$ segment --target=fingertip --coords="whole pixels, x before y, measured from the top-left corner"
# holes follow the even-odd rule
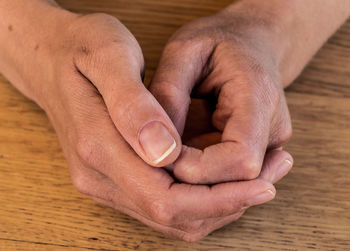
[[[160,155],[161,156],[157,158],[153,160],[152,159],[153,164],[158,165],[160,163],[170,155],[171,155],[171,153],[175,150],[176,146],[177,145],[175,140],[173,139],[172,138],[173,143],[171,143],[171,145]]]
[[[285,176],[286,176],[293,166],[294,161],[292,155],[287,152],[282,150],[276,149],[271,151],[270,151],[267,155],[264,162],[263,170],[260,176],[260,178],[269,182],[274,183],[278,182],[280,180]]]
[[[210,182],[207,177],[204,168],[202,169],[199,163],[202,152],[201,150],[183,145],[182,147],[181,154],[175,163],[173,167],[175,176],[179,181],[190,184],[209,184]]]
[[[258,205],[265,203],[274,199],[276,195],[276,190],[274,186],[271,183],[267,182],[263,182],[262,184],[261,191],[259,188],[259,192],[258,192],[253,196],[250,197],[244,204],[244,208],[248,208],[253,206]]]
[[[181,151],[182,145],[181,140],[177,141],[175,140],[172,146],[169,147],[159,159],[154,160],[151,164],[151,165],[155,167],[159,167],[172,166],[175,161],[179,158]]]
[[[293,159],[290,155],[288,158],[284,159],[284,160],[279,166],[271,182],[274,183],[278,182],[280,180],[289,173],[293,166]]]
[[[170,81],[166,81],[152,80],[152,81],[149,87],[150,92],[161,106],[167,114],[173,123],[179,133],[182,134],[184,129],[187,115],[189,107],[191,100],[189,93],[184,91],[182,88],[176,86],[174,82]],[[182,81],[176,81],[179,82],[184,82]]]
[[[260,184],[260,191],[262,192],[266,191],[270,191],[271,193],[275,195],[276,193],[276,189],[274,185],[269,181],[263,180],[257,180]]]
[[[165,125],[165,123],[158,121],[151,121],[144,126],[140,131],[139,136],[139,143],[142,149],[146,159],[145,160],[146,162],[155,167],[162,167],[173,163],[177,159],[180,154],[182,145],[180,137],[177,132],[173,127],[174,126]]]

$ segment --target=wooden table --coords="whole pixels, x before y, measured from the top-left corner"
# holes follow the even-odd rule
[[[190,244],[167,238],[135,220],[111,209],[98,205],[87,197],[78,193],[71,184],[65,161],[53,130],[43,111],[16,91],[4,78],[0,78],[0,250],[142,250],[218,250],[222,249],[255,250],[350,250],[350,63],[350,22],[348,22],[329,41],[294,84],[286,91],[293,120],[294,136],[287,148],[295,158],[295,167],[287,177],[277,184],[278,193],[275,200],[267,204],[250,209],[241,219],[212,234],[199,243]],[[169,36],[181,25],[197,17],[211,14],[228,4],[230,0],[219,1],[215,0],[161,0],[107,0],[103,1],[85,0],[59,0],[62,6],[77,12],[107,12],[121,19],[136,36],[143,48],[148,68],[146,82],[150,78],[156,66],[161,50]]]

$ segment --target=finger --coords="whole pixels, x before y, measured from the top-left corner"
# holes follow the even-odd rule
[[[278,84],[278,78],[267,70],[270,62],[258,62],[243,58],[246,55],[226,44],[218,45],[212,58],[214,67],[208,76],[197,89],[197,92],[203,94],[213,92],[218,93],[218,101],[212,120],[214,126],[222,132],[221,143],[206,147],[200,155],[199,161],[195,162],[191,156],[187,155],[189,161],[192,161],[193,166],[186,165],[182,166],[174,166],[177,177],[192,183],[208,183],[223,182],[233,180],[250,180],[256,178],[260,173],[266,152],[269,147],[277,148],[288,140],[290,128],[290,120],[282,91]],[[187,177],[195,177],[195,180],[188,180]],[[185,158],[182,163],[186,164]]]
[[[176,227],[189,233],[187,238],[195,240],[198,240],[202,238],[213,231],[222,227],[236,220],[244,213],[245,209],[241,209],[241,210],[231,215],[220,217],[210,218],[197,220],[177,225]],[[284,151],[280,150],[271,150],[266,156],[264,162],[263,169],[258,179],[264,180],[268,182],[275,183],[283,177],[289,172],[292,167],[293,163],[293,159],[290,154]]]
[[[183,223],[172,226],[165,226],[150,220],[133,210],[127,207],[120,205],[120,198],[118,189],[111,180],[99,173],[89,168],[84,168],[83,173],[78,175],[79,179],[79,184],[75,183],[75,184],[79,191],[90,196],[93,200],[102,205],[110,207],[127,214],[139,220],[149,226],[165,234],[182,239],[189,242],[196,242],[203,238],[213,231],[222,227],[238,219],[244,212],[244,209],[232,215],[221,217],[198,220]],[[99,190],[91,191],[91,188],[96,188],[97,186]],[[72,173],[73,177],[77,175],[77,173]],[[88,190],[83,188],[88,186]],[[78,181],[75,177],[74,181]]]
[[[155,166],[163,166],[172,163],[178,156],[181,150],[181,140],[172,122],[164,110],[156,100],[143,85],[141,78],[141,73],[143,66],[143,60],[140,54],[139,47],[129,49],[130,46],[113,44],[96,52],[86,52],[89,53],[75,62],[78,69],[98,90],[102,96],[114,124],[123,137],[143,160],[149,164]]]
[[[168,235],[177,237],[189,242],[194,242],[198,241],[206,236],[213,231],[222,227],[232,222],[237,220],[243,214],[245,210],[241,210],[231,215],[220,217],[202,219],[191,221],[187,221],[183,223],[170,226],[163,225],[148,219],[136,212],[127,208],[116,208],[116,204],[108,200],[107,200],[98,197],[93,199],[98,202],[108,206],[113,207],[124,212],[138,219],[148,225]],[[271,151],[265,160],[266,164],[264,168],[261,177],[263,179],[271,180],[275,173],[279,173],[276,169],[276,165],[272,165],[268,162],[275,161],[280,162],[286,157],[290,157],[289,154],[278,150],[274,150],[276,151]],[[96,186],[101,186],[97,181]],[[93,184],[90,180],[88,184]],[[102,185],[106,185],[105,183]]]
[[[76,92],[71,92],[64,88],[67,99],[63,104],[64,108],[58,108],[66,111],[65,115],[71,123],[59,126],[69,130],[58,130],[60,139],[63,144],[65,153],[69,164],[72,181],[79,192],[91,196],[93,200],[103,205],[111,207],[129,215],[160,231],[180,238],[185,232],[170,227],[161,225],[155,222],[152,218],[145,216],[142,208],[146,206],[135,202],[131,198],[137,198],[135,195],[143,196],[144,191],[150,191],[154,196],[160,189],[152,189],[152,181],[158,186],[168,187],[169,183],[173,181],[170,176],[163,178],[164,182],[162,182],[160,177],[165,177],[166,173],[161,169],[152,168],[144,163],[127,145],[120,134],[115,128],[106,110],[102,99],[86,79],[78,76],[71,79],[73,83],[77,85]],[[71,145],[75,149],[66,148]]]
[[[82,167],[77,169],[76,168],[72,170],[71,174],[73,182],[78,191],[91,197],[97,203],[117,210],[128,215],[161,232],[170,236],[184,239],[183,238],[188,235],[187,231],[180,228],[169,226],[165,226],[148,219],[133,209],[126,196],[121,196],[120,192],[115,184],[108,178],[92,169],[83,166],[79,166]]]
[[[224,217],[213,219],[209,219],[207,225],[208,223],[207,231],[206,229],[206,234],[208,234],[229,224],[233,222],[238,220],[245,212],[245,210],[242,210],[234,214]]]
[[[207,45],[201,44],[199,45],[173,42],[168,44],[162,54],[160,61],[149,88],[152,93],[165,110],[173,122],[180,134],[182,134],[184,129],[187,113],[191,102],[190,95],[194,86],[201,78],[205,69],[206,62],[211,53],[211,47]],[[204,56],[203,51],[206,52]]]
[[[173,200],[173,193],[168,189],[173,180],[162,169],[154,168],[147,165],[132,151],[127,146],[120,134],[115,130],[106,110],[101,97],[97,95],[95,91],[86,80],[78,77],[72,81],[80,86],[77,91],[70,95],[64,105],[70,107],[65,114],[71,123],[62,126],[74,126],[68,130],[78,135],[73,137],[60,134],[61,139],[68,138],[74,141],[78,139],[78,143],[70,145],[78,146],[77,150],[65,148],[65,152],[68,157],[73,182],[79,191],[90,196],[99,203],[112,207],[125,213],[164,233],[188,240],[195,240],[189,233],[171,225],[164,225],[164,221],[158,221],[164,218],[164,212],[157,210],[157,207],[144,203],[144,201],[153,201],[163,198],[169,201]],[[188,190],[184,189],[184,194],[177,194],[177,204],[181,204],[181,197],[185,198]],[[153,208],[152,214],[148,214],[147,208]],[[194,209],[203,206],[199,200],[197,205]],[[190,218],[184,222],[192,221]],[[186,226],[187,231],[191,230]]]
[[[214,231],[226,225],[235,221],[240,218],[243,214],[245,210],[242,210],[238,212],[229,216],[213,218],[201,220],[197,220],[174,226],[174,228],[185,232],[181,237],[184,240],[188,242],[196,242],[201,240],[209,234]]]
[[[216,218],[205,220],[205,223],[202,230],[200,234],[196,234],[191,238],[195,240],[193,241],[198,241],[202,239],[206,236],[215,231],[235,221],[236,221],[244,214],[245,210],[243,210],[228,216],[217,218]]]
[[[274,149],[276,150],[272,150],[267,153],[264,160],[263,169],[260,175],[259,174],[259,179],[261,179],[270,182],[274,184],[278,182],[280,180],[286,175],[287,175],[292,168],[294,163],[293,158],[289,153],[284,151],[280,149]]]
[[[203,184],[214,183],[236,180],[250,180],[256,178],[260,172],[268,143],[270,126],[267,116],[263,108],[259,107],[251,97],[245,97],[246,94],[231,93],[231,90],[227,91],[223,86],[219,100],[217,111],[214,113],[213,122],[218,121],[217,117],[223,117],[230,116],[226,120],[226,124],[222,127],[223,131],[220,143],[209,146],[202,151],[196,150],[184,152],[174,165],[176,178],[194,184],[199,183]],[[234,111],[227,115],[218,113],[224,113],[228,111]],[[242,91],[242,93],[249,93],[254,96],[250,91]],[[231,100],[225,100],[226,98]]]
[[[171,187],[169,195],[172,199],[164,204],[161,202],[157,206],[157,202],[153,205],[160,214],[160,220],[165,225],[170,225],[183,222],[190,220],[195,220],[227,216],[235,213],[241,210],[241,209],[264,203],[273,199],[275,195],[275,188],[271,183],[261,180],[253,180],[255,181],[234,182],[215,185],[211,187],[198,185],[174,184]],[[168,212],[162,211],[164,210],[170,211]]]
[[[210,164],[216,165],[218,171],[223,171],[221,163],[216,164],[214,163],[209,163],[207,167],[206,164],[211,161],[206,159],[205,160],[203,151],[196,149],[197,148],[183,146],[183,150],[181,155],[177,161],[172,165],[172,169],[176,177],[181,180],[186,182],[202,184],[206,182],[209,183],[217,183],[217,179],[218,175],[213,178],[214,173],[209,170],[212,170]],[[271,151],[268,151],[264,159],[263,167],[268,174],[259,173],[265,177],[271,177],[267,180],[273,183],[277,181],[284,176],[281,174],[286,174],[293,164],[293,158],[286,152],[279,150],[275,150]],[[196,142],[195,146],[199,146],[201,144],[206,144],[207,139],[206,134],[202,137],[195,138],[197,139],[191,143]],[[287,171],[282,171],[278,174],[272,172],[267,170],[273,170],[278,169],[282,166],[285,166]],[[226,173],[227,177],[232,177],[232,173]],[[210,146],[206,148],[205,147],[204,152],[209,150],[208,149],[214,146]],[[240,160],[241,156],[237,156],[236,159]],[[275,177],[270,176],[275,174]],[[207,134],[209,136],[212,134]],[[222,173],[221,175],[225,177]],[[241,161],[244,163],[244,160]],[[216,147],[217,145],[213,145]]]
[[[290,154],[284,151],[280,150],[271,150],[266,156],[261,174],[254,182],[251,181],[227,183],[237,187],[235,189],[239,189],[241,194],[246,193],[245,196],[238,194],[236,196],[236,203],[231,203],[236,205],[238,210],[250,207],[250,206],[259,204],[261,203],[251,204],[246,202],[247,200],[254,201],[254,192],[248,195],[249,190],[245,186],[245,184],[250,184],[254,189],[258,189],[257,185],[260,181],[264,182],[261,184],[267,185],[271,183],[273,184],[277,182],[287,174],[291,169],[293,165],[293,159]],[[222,184],[218,185],[214,185],[211,189],[217,189],[216,187],[222,186]],[[198,186],[192,186],[192,189],[199,189]],[[201,201],[205,206],[205,201],[201,197]],[[226,215],[222,210],[223,216],[227,216]],[[238,202],[243,202],[243,206]],[[237,211],[235,210],[230,212],[233,213]],[[217,193],[218,197],[221,194]],[[219,217],[216,214],[215,217]],[[215,203],[220,203],[219,201]],[[255,194],[258,194],[257,191]]]
[[[163,225],[150,220],[132,211],[128,212],[128,210],[125,211],[134,217],[160,231],[169,235],[177,237],[189,242],[195,242],[200,240],[212,232],[239,219],[245,210],[242,209],[231,215],[212,218],[200,219],[185,222],[171,226]],[[271,182],[276,182],[288,172],[292,165],[288,163],[293,161],[292,157],[286,152],[279,150],[274,150],[268,153],[264,161],[264,168],[259,178]],[[114,207],[107,201],[103,201],[105,204]],[[277,165],[273,163],[281,163],[281,165]],[[288,164],[283,164],[284,161]]]
[[[272,184],[275,183],[287,174],[293,166],[293,159],[289,153],[281,150],[273,150],[268,152],[265,158],[261,174],[257,180],[238,182],[233,182],[215,185],[210,188],[203,186],[185,185],[179,186],[177,189],[187,189],[194,193],[199,192],[198,198],[190,197],[191,193],[187,193],[186,198],[182,201],[193,201],[193,203],[202,203],[201,209],[202,208],[207,211],[201,214],[200,210],[192,208],[196,213],[196,218],[202,216],[201,218],[219,217],[230,215],[244,208],[263,203],[273,199],[275,191]],[[185,208],[190,209],[191,208],[190,203]],[[175,183],[172,188],[176,189]],[[225,195],[226,191],[226,197],[220,197]],[[231,194],[227,191],[232,191]],[[181,202],[177,202],[179,205]],[[207,205],[213,205],[211,207]]]
[[[183,154],[174,167],[176,177],[183,181],[195,184],[198,183],[204,184],[231,181],[234,180],[250,180],[256,178],[260,173],[266,150],[268,148],[272,125],[272,119],[280,92],[263,73],[251,69],[255,67],[243,62],[246,62],[231,49],[223,45],[217,47],[214,54],[211,59],[214,62],[210,63],[215,66],[207,77],[197,89],[196,93],[206,94],[214,92],[218,93],[218,100],[216,108],[212,118],[213,125],[222,132],[221,143],[209,146],[201,152],[193,151]]]
[[[103,100],[98,91],[93,87],[89,81],[79,74],[72,72],[68,74],[71,82],[67,85],[75,85],[74,92],[68,88],[62,88],[62,94],[65,98],[63,103],[53,108],[55,111],[49,114],[50,118],[56,121],[54,124],[68,161],[72,159],[76,162],[69,164],[74,167],[79,160],[85,167],[94,169],[108,177],[113,181],[117,181],[120,166],[124,167],[127,162],[134,160],[144,163],[128,145],[112,122]],[[69,79],[66,75],[63,79]]]
[[[148,166],[128,147],[119,133],[114,128],[107,114],[103,109],[103,104],[99,97],[85,90],[84,95],[78,90],[75,98],[71,98],[65,105],[69,105],[71,109],[67,115],[70,119],[80,140],[77,151],[79,158],[85,166],[96,169],[112,180],[123,196],[132,202],[130,207],[140,215],[159,224],[169,226],[198,219],[220,217],[230,215],[244,208],[266,202],[274,198],[275,190],[272,184],[263,180],[258,180],[226,183],[213,186],[196,186],[185,184],[174,184],[172,179],[164,170]],[[79,181],[78,183],[89,186],[88,182]],[[91,103],[95,104],[92,108]]]
[[[234,182],[216,185],[211,187],[199,185],[177,184],[171,184],[174,182],[166,172],[160,169],[155,169],[146,165],[134,155],[122,144],[118,146],[109,147],[114,142],[109,142],[108,138],[112,137],[102,135],[103,141],[107,145],[106,158],[105,162],[98,167],[109,177],[124,191],[128,198],[133,198],[133,202],[137,205],[139,214],[148,219],[163,225],[170,226],[183,222],[207,218],[220,217],[232,214],[243,207],[247,207],[266,202],[274,198],[275,189],[269,182],[262,180],[258,180],[239,182]],[[122,153],[123,161],[111,152],[107,150],[111,148],[116,150],[114,151]]]
[[[207,94],[220,87],[220,93],[217,108],[212,120],[214,125],[219,129],[223,131],[221,143],[207,147],[203,152],[191,151],[184,153],[174,167],[176,177],[183,181],[195,184],[202,184],[224,182],[234,180],[247,180],[254,179],[259,175],[268,144],[270,131],[269,105],[265,105],[265,99],[261,104],[259,97],[262,95],[257,92],[257,82],[266,80],[255,77],[245,76],[244,72],[238,70],[246,67],[237,64],[243,60],[236,59],[237,55],[221,55],[224,48],[205,48],[201,45],[193,46],[179,43],[184,47],[179,48],[179,44],[174,43],[167,46],[161,58],[160,63],[150,87],[151,91],[167,112],[180,133],[183,131],[188,109],[191,91],[196,83],[204,77],[205,81],[198,86],[197,93]],[[207,77],[206,74],[209,68],[213,68]],[[210,56],[210,63],[207,62]],[[208,53],[203,55],[203,51]]]
[[[103,204],[108,204],[108,206],[114,205],[120,197],[120,192],[112,181],[107,177],[101,173],[95,170],[85,166],[78,161],[74,162],[75,163],[70,163],[70,173],[72,182],[75,188],[81,193],[89,196],[95,199],[100,199],[98,200],[106,202]]]

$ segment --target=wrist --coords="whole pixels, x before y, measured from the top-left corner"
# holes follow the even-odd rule
[[[296,7],[293,1],[286,1],[274,0],[268,1],[252,0],[248,0],[231,4],[222,12],[226,15],[238,20],[235,23],[239,26],[238,31],[248,38],[250,47],[256,47],[257,54],[261,54],[261,57],[269,58],[273,61],[280,79],[282,87],[285,87],[290,84],[304,64],[301,65],[298,61],[293,64],[290,63],[286,64],[292,53],[296,52],[292,50],[293,42],[293,36],[295,32],[294,25],[294,21],[296,13]]]
[[[54,5],[50,2],[39,0],[28,1],[16,0],[7,5],[2,2],[0,13],[2,16],[2,22],[0,22],[0,34],[4,34],[5,39],[0,40],[0,73],[6,77],[11,83],[25,95],[39,104],[40,89],[42,89],[42,81],[37,81],[37,74],[48,74],[47,69],[49,66],[50,52],[54,47],[57,42],[64,33],[64,28],[69,21],[75,14],[69,12]]]
[[[292,1],[286,0],[271,0],[267,1],[255,0],[246,0],[236,2],[227,7],[224,11],[232,15],[239,16],[244,19],[246,24],[254,26],[267,36],[272,49],[272,53],[275,54],[278,64],[280,78],[283,87],[288,86],[300,73],[313,56],[322,46],[327,40],[346,20],[350,15],[350,2],[347,0],[338,0],[330,1],[326,0],[314,1],[310,1],[296,0]]]

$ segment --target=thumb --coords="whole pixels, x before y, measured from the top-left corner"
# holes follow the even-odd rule
[[[164,166],[173,163],[177,158],[181,150],[181,140],[179,135],[171,120],[161,106],[145,87],[141,78],[141,74],[143,66],[143,58],[140,48],[139,53],[135,53],[135,48],[130,50],[123,48],[119,45],[115,46],[106,47],[106,51],[96,52],[75,62],[77,68],[97,89],[103,98],[109,113],[116,127],[123,137],[140,157],[146,162],[153,166]]]

